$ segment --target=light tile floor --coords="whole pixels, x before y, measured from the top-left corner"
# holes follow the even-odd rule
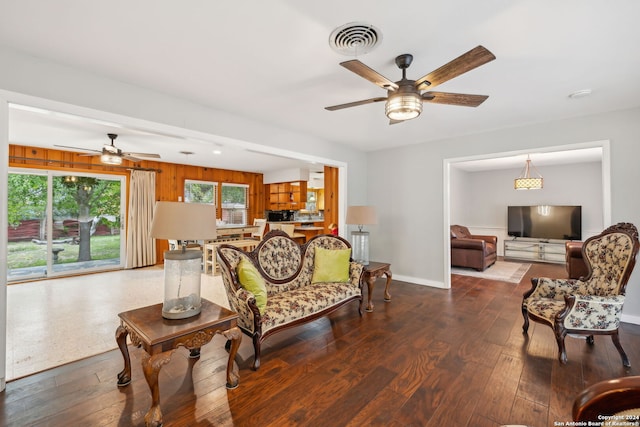
[[[7,355],[6,359],[7,381],[117,348],[115,331],[120,322],[117,313],[163,301],[163,266],[156,266],[147,268],[124,270],[10,285],[7,291]],[[221,276],[202,274],[202,297],[228,308],[228,301],[223,288]]]

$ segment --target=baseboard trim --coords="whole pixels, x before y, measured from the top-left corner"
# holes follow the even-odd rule
[[[631,323],[631,324],[640,325],[640,316],[634,316],[622,314],[621,319],[622,322]]]
[[[444,282],[432,281],[427,279],[409,276],[399,275],[394,274],[393,277],[394,280],[402,281],[420,285],[444,289],[446,289]]]

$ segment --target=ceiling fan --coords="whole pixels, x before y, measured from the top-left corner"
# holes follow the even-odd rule
[[[473,107],[477,107],[489,97],[485,95],[476,95],[429,91],[423,92],[495,59],[494,55],[488,50],[482,46],[478,46],[417,80],[410,80],[406,78],[406,70],[411,64],[414,57],[410,54],[402,54],[395,58],[395,63],[402,71],[402,79],[396,82],[391,81],[358,60],[352,60],[339,63],[342,66],[388,91],[387,97],[379,97],[326,107],[326,110],[333,111],[371,103],[386,101],[385,112],[391,124],[398,123],[418,117],[422,111],[422,103],[426,102]]]
[[[114,141],[119,135],[110,133],[106,135],[111,139],[110,144],[104,144],[102,150],[85,149],[85,148],[57,145],[53,145],[57,147],[88,151],[92,154],[83,154],[83,156],[101,156],[101,162],[105,164],[118,165],[122,163],[122,159],[126,159],[135,162],[139,162],[143,160],[137,157],[156,158],[160,158],[161,155],[149,153],[139,153],[125,152],[114,146]]]

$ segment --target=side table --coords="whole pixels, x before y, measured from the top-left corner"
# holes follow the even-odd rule
[[[233,363],[242,339],[241,331],[237,326],[238,314],[202,298],[201,313],[190,318],[170,320],[162,318],[162,303],[119,313],[121,325],[116,329],[115,338],[124,358],[124,369],[117,375],[119,387],[127,386],[131,381],[131,364],[126,339],[128,334],[133,345],[142,346],[146,353],[142,359],[142,368],[152,396],[152,404],[145,417],[145,425],[150,426],[162,426],[162,414],[160,407],[158,376],[161,367],[169,362],[174,351],[181,345],[190,350],[190,357],[197,359],[200,355],[200,348],[210,342],[216,334],[221,333],[231,342],[227,367],[227,388],[236,388],[240,377]]]
[[[374,307],[372,300],[372,295],[376,279],[386,275],[386,282],[384,294],[384,302],[391,302],[391,297],[389,293],[389,287],[392,279],[392,275],[389,263],[375,262],[369,262],[369,264],[364,266],[362,280],[368,285],[368,303],[366,309],[367,312],[372,312]]]

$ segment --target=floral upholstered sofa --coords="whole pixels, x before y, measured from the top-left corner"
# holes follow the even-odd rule
[[[358,314],[362,315],[362,265],[351,260],[351,248],[349,242],[339,236],[319,234],[301,246],[282,231],[274,230],[268,233],[253,251],[246,252],[229,244],[220,245],[217,250],[221,274],[231,309],[239,314],[238,325],[245,334],[252,337],[255,354],[253,365],[254,370],[260,367],[260,344],[268,337],[277,332],[321,317],[352,301],[358,301]]]

